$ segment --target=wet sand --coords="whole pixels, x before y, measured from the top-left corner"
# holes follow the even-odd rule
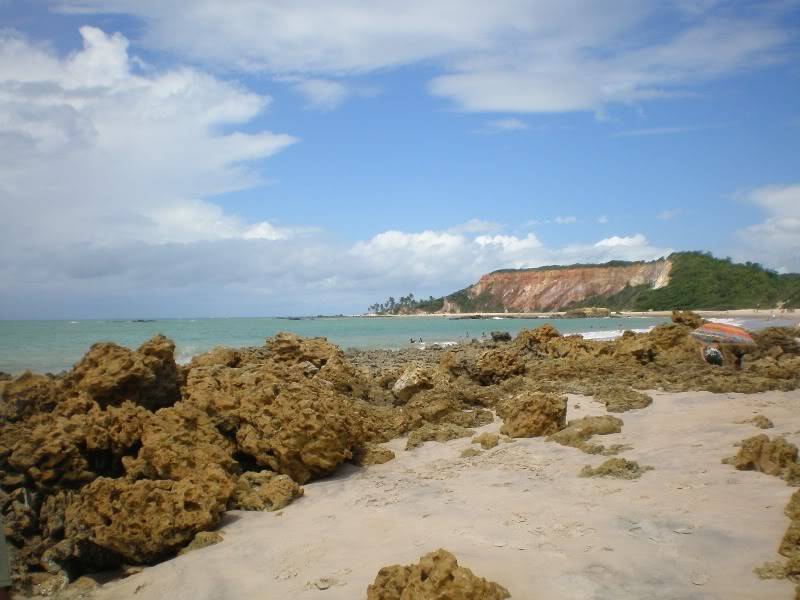
[[[344,467],[333,477],[305,485],[305,496],[279,513],[230,512],[220,530],[225,541],[146,569],[124,580],[100,586],[93,597],[100,599],[328,599],[351,600],[363,597],[381,566],[416,562],[421,555],[443,546],[475,573],[506,586],[516,600],[538,598],[616,600],[621,598],[684,599],[792,599],[793,583],[758,579],[752,569],[766,561],[778,560],[777,547],[789,521],[782,512],[794,489],[778,478],[754,472],[740,472],[719,461],[735,453],[734,442],[758,434],[785,435],[789,441],[800,443],[800,391],[753,394],[670,393],[652,392],[652,406],[620,415],[625,422],[621,433],[595,439],[605,444],[624,443],[634,447],[620,455],[655,468],[634,481],[577,477],[582,466],[600,464],[606,458],[535,438],[503,443],[472,458],[459,457],[471,439],[429,444],[406,452],[404,438],[384,444],[396,452],[396,460],[368,468]],[[604,406],[588,398],[570,395],[569,418],[605,414]],[[759,412],[773,420],[776,428],[763,431],[740,421]],[[498,431],[498,420],[477,431]]]

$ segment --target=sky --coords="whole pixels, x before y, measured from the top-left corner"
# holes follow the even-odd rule
[[[800,271],[800,5],[799,1],[647,0],[437,0],[241,0],[180,2],[168,0],[0,0],[0,319],[249,316],[356,313],[391,295],[441,296],[467,286],[492,269],[617,260],[652,260],[680,250],[704,250],[736,260],[756,261],[781,272]]]

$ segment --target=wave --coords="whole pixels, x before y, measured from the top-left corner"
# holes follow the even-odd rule
[[[577,334],[585,339],[603,341],[618,339],[622,336],[625,330],[603,330],[599,331],[579,332]],[[655,327],[648,327],[650,328],[638,329],[629,329],[635,333],[649,333]]]

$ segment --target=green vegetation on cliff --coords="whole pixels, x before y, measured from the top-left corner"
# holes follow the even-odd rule
[[[800,274],[779,274],[756,263],[734,264],[730,258],[720,259],[713,257],[710,253],[696,252],[679,252],[669,256],[672,265],[669,284],[661,289],[653,289],[647,285],[627,287],[612,296],[594,296],[573,304],[570,308],[593,306],[602,306],[615,310],[627,309],[634,310],[710,309],[764,308],[781,306],[795,308],[800,306]]]

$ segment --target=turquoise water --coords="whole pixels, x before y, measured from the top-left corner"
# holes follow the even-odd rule
[[[30,369],[36,372],[58,372],[71,368],[94,342],[109,341],[133,348],[156,334],[162,333],[176,342],[176,360],[186,362],[194,355],[220,345],[235,347],[263,345],[265,339],[281,331],[289,331],[305,336],[323,336],[343,348],[395,348],[410,347],[410,338],[427,344],[449,342],[480,337],[494,330],[508,331],[514,334],[524,328],[534,328],[550,322],[564,334],[584,332],[601,338],[605,333],[629,329],[644,329],[665,321],[657,318],[554,319],[455,320],[439,317],[423,317],[405,318],[379,317],[361,318],[343,317],[294,320],[271,318],[172,319],[145,322],[88,320],[84,321],[0,321],[0,370],[14,374]]]

